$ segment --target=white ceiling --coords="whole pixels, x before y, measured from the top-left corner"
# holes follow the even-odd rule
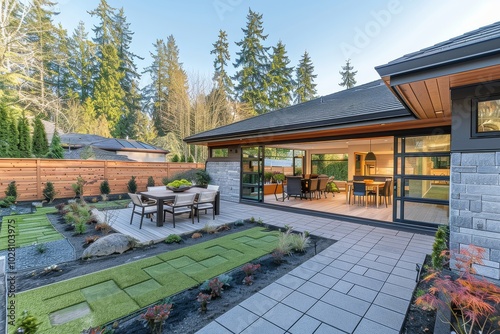
[[[293,149],[300,150],[323,150],[327,149],[332,150],[339,149],[343,149],[347,150],[349,146],[366,146],[366,151],[368,151],[370,146],[370,140],[372,145],[383,144],[388,144],[392,145],[393,141],[393,137],[379,137],[375,138],[351,139],[345,140],[319,141],[298,143],[294,143],[275,145],[265,145],[268,147],[273,147]]]

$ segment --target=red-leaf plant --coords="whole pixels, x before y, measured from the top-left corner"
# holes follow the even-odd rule
[[[432,286],[425,295],[416,298],[416,304],[425,310],[434,309],[438,310],[447,308],[451,310],[451,314],[455,321],[448,321],[456,333],[463,334],[469,334],[478,332],[485,334],[494,332],[495,322],[500,326],[500,310],[499,306],[500,300],[500,288],[491,282],[477,275],[474,265],[482,265],[485,249],[472,245],[463,249],[458,254],[454,254],[452,263],[458,270],[458,276],[453,277],[440,271],[434,271],[426,277],[423,281],[432,282]],[[448,261],[452,258],[450,252],[444,251],[443,253]],[[489,328],[490,332],[483,332]]]
[[[248,263],[241,267],[242,271],[247,275],[245,276],[252,276],[255,272],[257,270],[262,266],[260,264],[256,264]]]
[[[224,284],[224,283],[220,281],[218,277],[211,279],[208,284],[209,287],[211,291],[211,297],[214,298],[221,297]]]
[[[141,314],[140,318],[144,320],[152,333],[155,334],[161,334],[164,322],[166,321],[170,314],[172,308],[172,304],[161,304],[152,306],[147,309],[146,313]]]

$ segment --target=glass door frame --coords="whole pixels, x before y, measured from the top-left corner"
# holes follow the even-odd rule
[[[240,190],[240,199],[263,202],[264,196],[264,167],[265,153],[264,146],[241,146],[241,167]],[[255,154],[249,154],[245,156],[249,150],[256,150]]]
[[[417,203],[443,205],[449,206],[449,200],[430,199],[407,196],[405,187],[409,185],[411,181],[424,181],[447,182],[450,184],[450,179],[451,175],[440,175],[410,174],[406,174],[406,158],[439,158],[447,155],[451,161],[451,151],[423,152],[406,152],[406,139],[413,137],[425,137],[425,135],[403,135],[399,136],[394,136],[394,171],[393,194],[393,222],[403,222],[422,225],[433,226],[437,224],[426,222],[405,219],[405,203]]]

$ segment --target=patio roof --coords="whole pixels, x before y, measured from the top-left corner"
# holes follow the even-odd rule
[[[413,116],[380,80],[372,82],[311,100],[300,104],[294,105],[211,130],[190,136],[184,139],[187,143],[200,144],[216,140],[225,140],[258,137],[262,140],[267,136],[274,138],[285,133],[289,134],[295,132],[318,131],[324,129],[338,129],[354,125],[362,125],[377,124],[403,120],[414,120]]]
[[[427,48],[406,55],[376,68],[384,81],[391,89],[419,119],[451,118],[450,89],[452,88],[500,79],[500,22],[496,22]]]

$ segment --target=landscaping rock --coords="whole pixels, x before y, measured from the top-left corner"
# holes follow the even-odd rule
[[[133,248],[136,244],[136,240],[125,235],[119,233],[115,233],[103,237],[99,239],[93,243],[84,251],[82,255],[82,259],[90,258],[96,256],[105,256],[110,255],[114,253],[118,253],[120,254],[128,250]]]

